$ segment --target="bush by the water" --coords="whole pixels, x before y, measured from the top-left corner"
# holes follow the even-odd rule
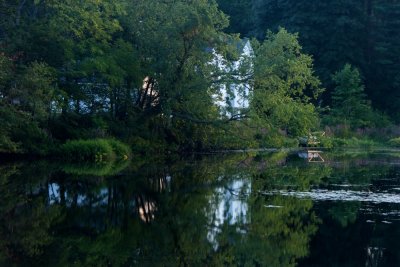
[[[106,140],[111,147],[117,158],[118,159],[123,159],[125,160],[129,158],[131,153],[131,149],[125,144],[115,139],[108,139]]]
[[[91,140],[71,140],[62,145],[59,152],[60,156],[68,160],[73,161],[89,161],[93,162],[112,161],[118,159],[128,159],[130,154],[130,148],[126,145],[119,141],[112,139],[93,139]]]
[[[355,137],[350,138],[346,139],[342,138],[332,138],[333,147],[336,148],[342,147],[353,148],[368,148],[377,147],[381,146],[381,144],[373,140],[369,139],[359,139]]]

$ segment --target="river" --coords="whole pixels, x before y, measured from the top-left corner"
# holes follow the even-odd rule
[[[48,161],[22,161],[4,162],[0,164],[0,266],[249,266],[349,266],[400,266],[400,153],[395,151],[322,153],[323,161],[311,162],[299,153],[291,151],[233,153],[225,155],[199,155],[146,160],[134,160],[113,165],[68,164]]]

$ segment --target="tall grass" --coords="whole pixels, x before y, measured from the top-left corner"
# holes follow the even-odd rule
[[[127,160],[130,155],[130,148],[126,145],[119,141],[112,139],[93,139],[89,140],[72,140],[68,141],[59,148],[58,154],[64,159],[74,162],[99,162],[121,160],[119,159]]]
[[[124,159],[124,160],[128,159],[131,155],[131,149],[125,144],[115,139],[107,139],[108,144],[111,146],[113,151],[118,159]]]

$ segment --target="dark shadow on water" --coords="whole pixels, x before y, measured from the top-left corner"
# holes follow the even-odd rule
[[[354,201],[329,201],[297,196],[296,192],[311,192],[315,190],[333,191],[346,188],[359,192],[388,193],[395,195],[400,185],[400,170],[396,164],[389,164],[397,159],[366,157],[345,159],[326,154],[327,161],[321,164],[309,163],[297,157],[295,153],[281,151],[272,153],[255,152],[240,154],[192,157],[185,159],[157,159],[97,165],[79,164],[72,165],[46,161],[10,162],[0,166],[0,266],[400,266],[398,241],[400,236],[400,207],[398,203],[378,203]]]

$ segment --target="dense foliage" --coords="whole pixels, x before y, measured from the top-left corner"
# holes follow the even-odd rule
[[[269,129],[277,128],[282,130],[292,136],[297,136],[307,134],[309,130],[318,124],[318,116],[314,107],[309,100],[316,99],[321,91],[319,79],[314,75],[312,68],[312,59],[309,55],[303,54],[296,35],[289,34],[286,30],[280,29],[277,34],[269,33],[262,45],[256,45],[255,78],[255,82],[254,95],[252,103],[252,108],[257,115],[255,117],[267,122]]]
[[[362,8],[359,2],[319,1],[289,1],[233,0],[164,1],[152,0],[102,0],[74,1],[0,0],[0,152],[47,154],[55,147],[73,139],[117,138],[127,143],[136,151],[147,153],[174,150],[187,151],[286,145],[288,138],[295,138],[319,127],[319,111],[328,104],[333,108],[326,122],[340,125],[347,115],[341,114],[336,98],[347,97],[345,91],[358,90],[365,84],[365,96],[359,105],[368,107],[368,113],[360,111],[352,114],[351,128],[383,126],[375,122],[384,118],[375,114],[375,107],[394,116],[398,113],[397,96],[399,63],[397,49],[397,3],[364,1]],[[248,98],[250,106],[228,113],[216,104],[216,99],[228,102],[231,92],[226,97],[221,91],[222,85],[231,90],[234,84],[244,84],[251,88]],[[330,78],[348,62],[360,70],[359,82],[352,84]],[[259,39],[251,41],[255,53],[242,58],[240,44],[245,42],[236,33]],[[237,60],[247,62],[239,69],[234,67]],[[224,58],[224,69],[214,62]],[[368,115],[367,119],[356,114]]]
[[[231,20],[230,30],[249,37],[253,36],[262,39],[265,35],[268,29],[275,30],[283,26],[290,32],[298,32],[300,39],[305,51],[314,56],[316,71],[327,90],[323,97],[326,105],[331,105],[331,94],[334,90],[335,86],[331,79],[331,75],[348,63],[358,68],[365,80],[365,92],[373,106],[386,113],[393,119],[398,121],[400,109],[399,100],[400,55],[399,51],[400,43],[400,5],[399,1],[379,0],[375,1],[369,0],[359,1],[355,0],[240,0],[218,0],[222,10],[232,17],[236,17],[241,19]],[[240,17],[240,14],[250,14],[251,16]]]
[[[189,139],[201,139],[203,128],[198,126],[197,121],[213,121],[219,116],[209,96],[211,67],[208,63],[212,56],[205,48],[210,47],[220,48],[224,41],[224,34],[220,31],[228,24],[228,20],[213,1],[177,1],[173,3],[156,1],[33,1],[0,1],[2,13],[0,24],[0,95],[2,119],[2,136],[0,146],[2,151],[38,152],[23,144],[25,138],[32,138],[31,133],[20,139],[17,127],[36,129],[37,135],[41,135],[41,153],[47,153],[43,142],[62,142],[68,139],[84,139],[108,136],[116,136],[136,145],[142,140],[150,143],[170,142],[181,146]],[[178,136],[183,131],[185,136]]]

